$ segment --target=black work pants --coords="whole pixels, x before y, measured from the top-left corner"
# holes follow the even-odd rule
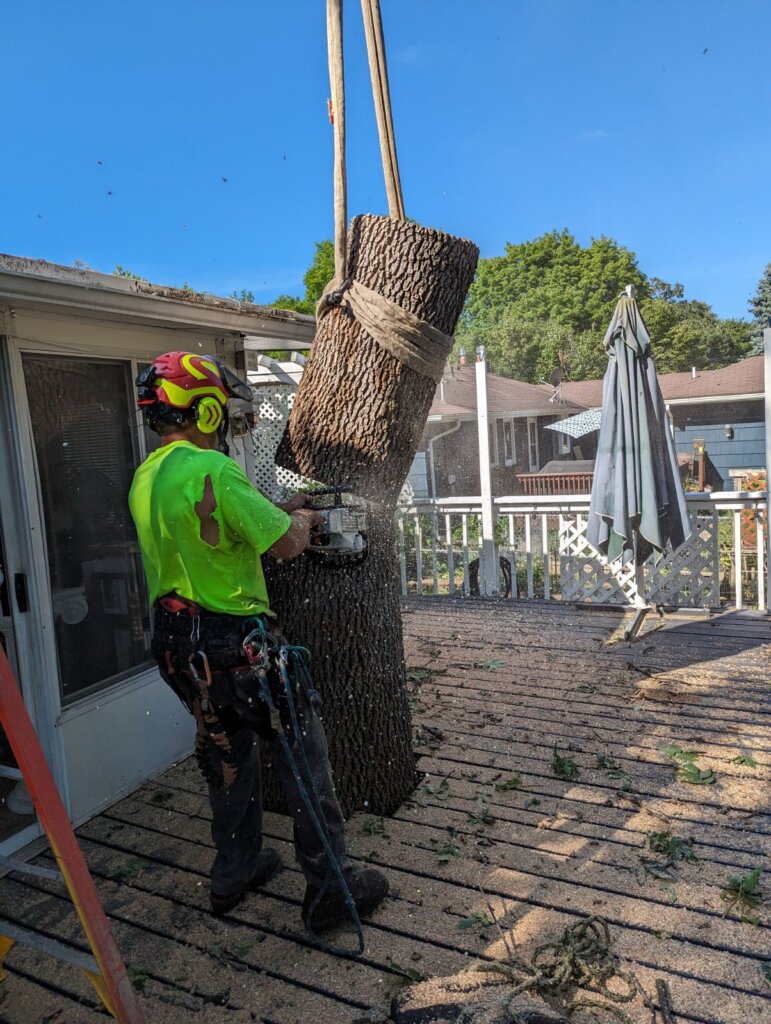
[[[230,738],[231,752],[227,761],[236,768],[236,778],[229,786],[209,787],[212,812],[212,836],[217,852],[211,871],[211,889],[218,894],[227,895],[245,887],[254,875],[256,859],[262,846],[262,803],[260,755],[257,728],[246,723]],[[284,732],[296,764],[304,770],[300,741],[313,777],[333,851],[345,870],[349,865],[346,853],[343,815],[335,793],[323,727],[316,713],[307,700],[302,699],[300,711],[300,737],[296,737],[290,724],[284,723]],[[328,871],[328,859],[281,743],[274,732],[271,739],[273,761],[279,774],[289,812],[293,820],[296,857],[308,883],[319,887]],[[220,748],[209,739],[207,752],[216,765],[220,758]]]
[[[320,887],[328,874],[329,860],[278,733],[271,728],[268,708],[256,694],[248,707],[233,701],[229,686],[230,668],[238,668],[236,645],[231,666],[221,652],[228,649],[221,636],[232,624],[232,617],[207,615],[201,622],[196,642],[205,653],[208,645],[218,653],[211,655],[216,678],[211,690],[211,707],[226,737],[203,726],[200,705],[194,706],[190,681],[182,670],[188,662],[190,647],[190,619],[157,612],[152,648],[163,676],[195,716],[199,726],[198,744],[208,761],[211,772],[222,784],[208,784],[212,816],[211,836],[217,851],[210,874],[212,892],[225,896],[245,888],[255,875],[257,857],[262,847],[262,796],[259,736],[268,740],[294,826],[294,841],[297,860],[310,886]],[[279,701],[283,732],[296,765],[302,774],[306,790],[310,790],[306,776],[309,769],[318,797],[331,849],[345,871],[350,865],[346,852],[343,814],[335,792],[323,725],[301,686],[292,688],[297,707],[300,735],[296,736],[283,701]],[[253,620],[235,624],[242,640]]]

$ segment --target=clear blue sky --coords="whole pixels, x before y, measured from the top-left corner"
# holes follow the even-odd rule
[[[688,296],[705,300],[722,316],[741,316],[771,254],[770,1],[761,0],[382,0],[407,213],[424,223],[475,239],[486,257],[552,228],[568,227],[583,243],[604,232],[633,249],[646,273],[684,283]],[[0,251],[111,270],[119,263],[152,280],[221,292],[250,287],[261,302],[281,292],[298,293],[315,241],[331,235],[331,130],[328,124],[324,0],[29,0],[25,3],[6,1],[2,6],[3,67],[0,94]],[[385,203],[357,0],[346,0],[350,212],[384,212]]]

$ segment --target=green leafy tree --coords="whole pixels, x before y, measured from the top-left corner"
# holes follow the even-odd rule
[[[739,320],[720,320],[707,303],[682,299],[669,301],[661,296],[640,302],[641,312],[648,328],[657,369],[661,373],[685,371],[694,366],[705,369],[727,365],[750,354],[752,349],[749,324]]]
[[[248,289],[241,289],[239,290],[235,290],[231,293],[230,297],[244,303],[254,303],[255,299],[252,291]]]
[[[593,240],[588,247],[582,247],[567,230],[549,232],[533,240],[516,245],[507,244],[504,256],[480,260],[477,277],[469,293],[464,319],[466,324],[494,322],[504,308],[512,311],[520,320],[553,320],[576,331],[605,328],[610,320],[618,295],[628,283],[634,284],[641,296],[649,295],[648,281],[638,268],[636,255],[605,236]]]
[[[550,232],[519,245],[507,245],[503,256],[482,260],[457,335],[456,351],[463,344],[468,350],[485,343],[492,372],[532,382],[548,379],[554,369],[561,366],[568,379],[581,380],[603,375],[607,361],[602,341],[620,293],[628,283],[635,285],[637,297],[652,338],[653,352],[660,372],[685,371],[695,364],[703,369],[726,365],[751,353],[749,325],[743,321],[719,319],[706,303],[685,299],[683,285],[644,275],[638,266],[636,254],[603,235],[583,248],[567,230]]]
[[[752,334],[753,348],[755,352],[761,352],[763,347],[763,332],[765,328],[771,326],[771,262],[766,266],[755,293],[749,300],[749,311],[753,317]]]

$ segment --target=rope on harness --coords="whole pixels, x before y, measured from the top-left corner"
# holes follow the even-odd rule
[[[335,276],[325,289],[316,309],[317,323],[334,308],[342,307],[359,321],[363,330],[398,361],[437,382],[441,380],[443,370],[454,340],[389,299],[355,280],[347,267],[347,194],[345,106],[342,13],[342,0],[327,0],[327,42],[334,139],[334,170]],[[405,215],[398,165],[379,0],[361,0],[373,93],[390,217],[402,221]]]
[[[518,958],[509,963],[499,961],[475,964],[471,969],[475,971],[499,973],[509,978],[515,985],[507,1010],[514,1024],[519,1024],[520,1016],[513,1007],[514,1000],[523,993],[533,992],[542,996],[560,994],[571,988],[583,989],[600,995],[601,999],[578,996],[562,1007],[569,1018],[579,1010],[593,1009],[602,1011],[623,1024],[634,1024],[631,1017],[618,1005],[631,1002],[639,991],[649,1009],[653,1006],[633,974],[621,971],[619,957],[612,951],[609,927],[604,918],[593,916],[566,928],[560,939],[537,946],[529,962]],[[615,978],[623,982],[624,990],[618,991],[610,988],[610,982]]]
[[[314,705],[320,701],[320,695],[313,687],[307,664],[311,653],[304,647],[278,643],[266,630],[260,619],[257,626],[242,643],[251,662],[253,655],[248,654],[250,645],[260,646],[262,651],[261,661],[255,664],[261,697],[269,709],[271,721],[300,793],[327,858],[328,866],[327,874],[307,914],[306,929],[309,936],[322,950],[337,955],[361,955],[364,951],[365,945],[363,929],[353,897],[339,861],[333,849],[319,794],[307,756],[293,692],[292,666],[297,669],[310,703]],[[346,949],[326,942],[315,933],[312,926],[313,914],[334,880],[339,884],[345,903],[357,932],[358,944],[355,950]],[[281,679],[289,713],[291,728],[301,753],[304,773],[298,765],[284,731],[266,670],[268,659],[273,661]]]

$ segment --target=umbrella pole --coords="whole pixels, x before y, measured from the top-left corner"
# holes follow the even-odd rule
[[[633,640],[641,628],[645,618],[649,612],[657,609],[645,600],[644,595],[645,584],[644,575],[644,566],[637,561],[637,546],[638,540],[635,536],[634,542],[635,550],[634,554],[635,560],[635,591],[633,603],[635,614],[631,623],[624,633],[625,641]]]

